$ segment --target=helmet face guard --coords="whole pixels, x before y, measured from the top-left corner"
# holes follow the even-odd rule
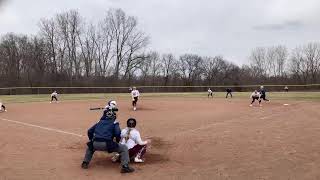
[[[127,127],[131,128],[135,128],[136,126],[136,120],[133,118],[129,118],[127,121]]]
[[[106,109],[105,111],[104,109],[103,115],[101,119],[107,119],[105,118],[115,120],[116,118],[116,112],[111,109]]]

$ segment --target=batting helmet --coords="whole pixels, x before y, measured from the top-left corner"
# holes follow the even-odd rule
[[[116,101],[112,100],[110,100],[107,105],[107,108],[113,110],[118,110]]]
[[[131,128],[135,128],[136,126],[136,119],[132,118],[129,118],[127,121],[127,127]]]

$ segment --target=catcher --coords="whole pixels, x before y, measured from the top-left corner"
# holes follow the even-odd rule
[[[135,118],[129,118],[127,121],[127,127],[121,131],[121,139],[122,137],[121,143],[127,146],[129,150],[129,155],[130,159],[137,163],[141,163],[145,161],[143,159],[145,152],[146,154],[147,144],[151,144],[151,140],[142,141],[140,134],[140,132],[135,128],[137,123]]]

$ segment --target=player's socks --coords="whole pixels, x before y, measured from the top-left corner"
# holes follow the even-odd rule
[[[139,163],[143,163],[144,161],[138,157],[135,157],[134,162]]]

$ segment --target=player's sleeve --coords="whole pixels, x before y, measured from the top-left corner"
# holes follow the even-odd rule
[[[140,134],[137,130],[136,133],[135,142],[140,145],[145,145],[148,143],[146,141],[142,141]]]
[[[119,126],[119,123],[116,123],[114,126],[114,138],[116,138],[116,142],[119,143],[121,139],[121,130]]]
[[[124,129],[121,131],[121,136],[120,134],[121,138],[122,138],[126,137],[127,131],[128,130]]]
[[[97,124],[96,124],[90,128],[87,133],[88,135],[89,140],[92,140],[94,135],[95,127],[96,129]]]

